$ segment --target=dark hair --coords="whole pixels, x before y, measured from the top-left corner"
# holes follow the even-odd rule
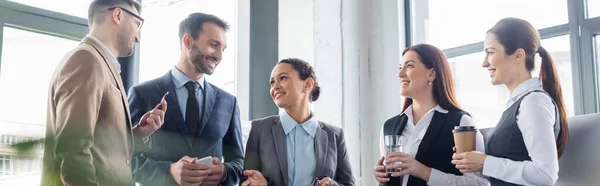
[[[290,64],[298,73],[301,80],[305,80],[310,77],[314,80],[314,86],[312,90],[311,91],[309,99],[312,102],[317,101],[321,92],[321,88],[319,87],[313,67],[307,62],[303,60],[296,58],[286,58],[288,59],[284,59],[277,63],[278,64],[284,63],[286,64]]]
[[[203,24],[209,22],[214,23],[221,27],[226,31],[230,30],[229,29],[229,25],[223,20],[214,15],[210,14],[200,13],[193,13],[184,18],[179,25],[179,39],[181,43],[185,34],[190,34],[195,41],[202,32]]]
[[[555,65],[553,59],[545,49],[540,46],[540,36],[537,30],[528,22],[524,20],[516,18],[504,18],[494,25],[488,32],[495,34],[496,38],[505,49],[505,54],[508,55],[514,54],[519,49],[523,49],[525,52],[526,58],[526,69],[531,72],[534,67],[535,54],[538,53],[542,59],[539,77],[541,80],[543,89],[547,92],[557,105],[559,113],[560,125],[560,132],[558,138],[556,140],[558,155],[558,157],[561,157],[565,149],[566,143],[568,139],[568,126],[564,102],[563,100],[562,91]]]
[[[429,69],[433,68],[435,72],[436,78],[432,83],[433,89],[433,94],[434,98],[442,108],[451,111],[463,111],[459,105],[455,95],[454,89],[454,85],[451,72],[447,58],[443,52],[443,51],[436,47],[428,44],[418,44],[405,49],[402,54],[403,55],[410,51],[413,51],[417,53],[420,60],[425,66],[428,70]],[[411,105],[413,101],[411,98],[405,98],[403,109],[403,111],[407,109]]]
[[[141,5],[139,1],[135,0],[95,0],[90,3],[88,10],[88,19],[90,24],[96,22],[100,22],[104,21],[104,17],[97,17],[108,11],[109,8],[122,6],[125,5],[134,7],[138,12],[141,12]]]

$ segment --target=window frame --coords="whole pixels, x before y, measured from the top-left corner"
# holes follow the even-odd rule
[[[13,157],[12,155],[2,154],[0,154],[0,161],[2,161],[3,162],[1,167],[0,168],[0,177],[13,175],[14,173],[13,160],[12,162]]]
[[[71,40],[78,41],[82,39],[89,32],[87,20],[79,17],[64,14],[22,4],[10,1],[0,0],[0,70],[2,67],[2,52],[4,27],[9,27],[25,31],[48,35]]]
[[[600,64],[595,63],[594,56],[596,55],[593,47],[594,37],[600,34],[600,16],[591,18],[586,18],[586,4],[585,0],[567,0],[568,10],[568,23],[539,29],[541,40],[564,35],[569,35],[570,40],[572,73],[573,76],[574,114],[577,115],[596,113],[600,112],[600,79],[593,77],[600,77]],[[428,16],[428,0],[405,0],[405,13],[407,46],[426,42],[425,36],[417,33],[426,33],[425,27],[424,23]],[[443,50],[448,58],[456,57],[483,51],[483,42],[477,42],[454,47]]]
[[[51,36],[73,41],[79,41],[86,36],[89,31],[87,19],[52,11],[15,2],[3,0],[0,0],[0,70],[2,67],[2,61],[3,41],[5,28],[17,29],[22,31],[29,32]],[[6,170],[2,170],[0,176],[15,175],[16,168],[24,164],[31,164],[36,161],[30,162],[20,163],[18,158],[16,158],[15,153],[10,146],[20,142],[27,142],[35,139],[27,136],[19,136],[9,132],[0,134],[0,151],[4,151],[0,155],[0,160],[5,164],[0,169],[6,168]],[[41,159],[43,151],[43,146],[36,143],[36,148],[32,151],[28,151],[24,156]],[[33,169],[35,167],[29,166],[25,170]]]

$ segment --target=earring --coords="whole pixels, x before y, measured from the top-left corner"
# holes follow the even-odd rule
[[[430,81],[428,81],[428,85],[432,85],[432,82]]]

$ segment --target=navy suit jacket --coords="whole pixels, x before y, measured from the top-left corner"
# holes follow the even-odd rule
[[[204,86],[205,92],[201,121],[204,127],[199,127],[199,134],[195,139],[189,136],[178,102],[171,73],[170,71],[162,77],[142,83],[131,88],[128,93],[131,115],[133,123],[137,123],[144,114],[155,107],[166,92],[171,92],[165,97],[168,107],[165,116],[165,123],[160,129],[153,133],[151,142],[152,150],[134,157],[132,163],[133,180],[145,186],[158,185],[163,186],[178,185],[168,172],[169,164],[176,162],[184,156],[201,158],[207,156],[217,157],[225,162],[227,178],[219,185],[237,185],[242,174],[244,157],[243,151],[239,113],[236,98],[232,95],[206,81]]]

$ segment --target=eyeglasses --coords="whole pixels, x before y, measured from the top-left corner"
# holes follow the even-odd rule
[[[118,8],[124,11],[134,17],[139,21],[137,21],[138,29],[140,29],[141,28],[144,22],[144,19],[138,15],[137,15],[134,13],[124,8],[120,7],[112,7],[107,10],[110,10],[108,11],[113,10]]]

